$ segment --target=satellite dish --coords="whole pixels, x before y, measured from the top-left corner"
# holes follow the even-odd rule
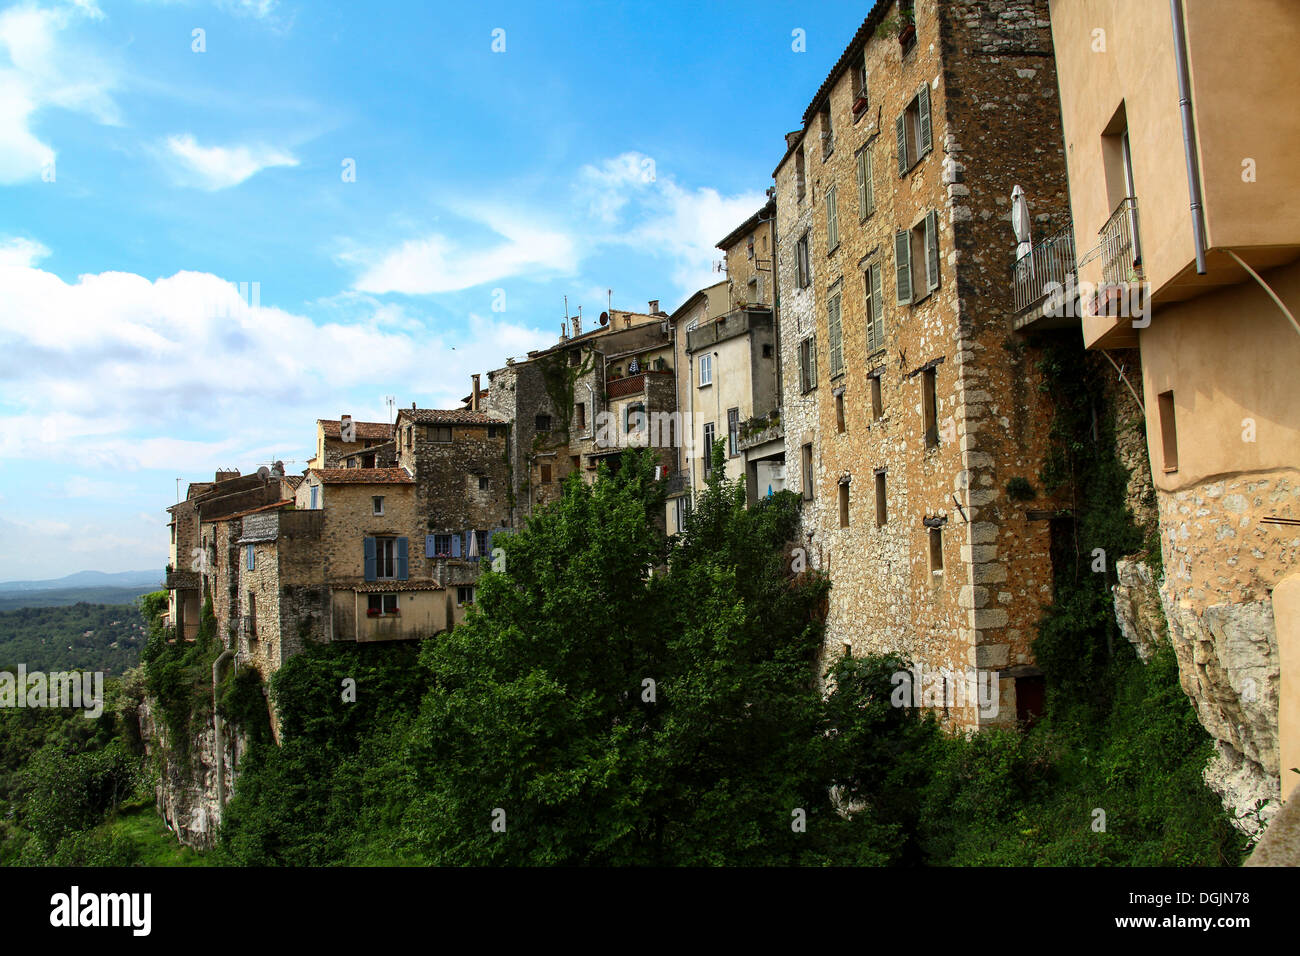
[[[609,316],[607,312],[602,312],[599,317],[599,322],[601,326],[607,325],[609,320]]]
[[[270,474],[270,469],[266,466],[261,466],[258,469],[257,475],[264,480],[268,479]]]

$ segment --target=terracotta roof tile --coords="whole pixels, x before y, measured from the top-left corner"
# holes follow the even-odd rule
[[[468,409],[402,409],[398,418],[404,418],[416,424],[427,425],[504,425],[507,421],[489,415],[481,411],[472,411]]]
[[[338,468],[310,469],[309,474],[317,476],[325,484],[340,484],[344,483],[359,484],[414,484],[414,479],[402,467],[392,467],[388,468]]]
[[[355,440],[387,440],[393,438],[394,426],[388,423],[354,421],[352,423],[355,429]],[[335,440],[341,440],[341,424],[338,419],[331,420],[317,420],[318,425],[323,427],[325,438]]]

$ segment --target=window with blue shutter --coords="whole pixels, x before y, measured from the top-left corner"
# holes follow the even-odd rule
[[[407,537],[397,537],[397,578],[400,580],[408,580],[409,558],[409,545]]]
[[[450,535],[451,555],[454,558],[460,558],[462,553],[461,548],[462,537],[459,533]]]
[[[436,547],[435,535],[425,535],[425,555],[426,559],[432,559],[438,553]]]
[[[246,548],[246,568],[251,571],[255,569],[255,557],[254,546],[250,544]]]
[[[376,539],[373,537],[364,537],[364,576],[366,581],[373,581],[377,580],[377,558]]]

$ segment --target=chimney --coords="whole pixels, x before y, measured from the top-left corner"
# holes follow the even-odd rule
[[[659,313],[660,300],[649,300],[649,312],[653,315]]]
[[[470,400],[470,410],[477,412],[479,408],[480,374],[476,373],[471,375],[472,381],[472,388]]]

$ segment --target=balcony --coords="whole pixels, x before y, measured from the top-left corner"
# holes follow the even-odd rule
[[[200,574],[195,571],[176,570],[168,567],[166,571],[165,588],[171,591],[196,589],[200,588]]]
[[[1099,233],[1099,251],[1102,258],[1103,282],[1108,285],[1142,280],[1142,265],[1136,201],[1135,197],[1125,197]]]
[[[677,472],[664,479],[665,485],[665,493],[667,497],[674,497],[686,493],[689,489],[688,475],[684,472]]]
[[[1078,315],[1076,310],[1060,308],[1064,303],[1054,297],[1050,304],[1052,315],[1042,310],[1053,289],[1063,289],[1075,285],[1076,261],[1072,226],[1067,223],[1063,228],[1034,245],[1030,251],[1012,265],[1014,326],[1018,331],[1034,323],[1036,328],[1047,327],[1052,323],[1039,320],[1064,318],[1056,312],[1066,311]]]
[[[672,370],[665,367],[661,369],[647,369],[636,374],[606,381],[606,394],[608,399],[614,399],[644,392],[649,384],[656,380],[654,376],[672,376]]]

